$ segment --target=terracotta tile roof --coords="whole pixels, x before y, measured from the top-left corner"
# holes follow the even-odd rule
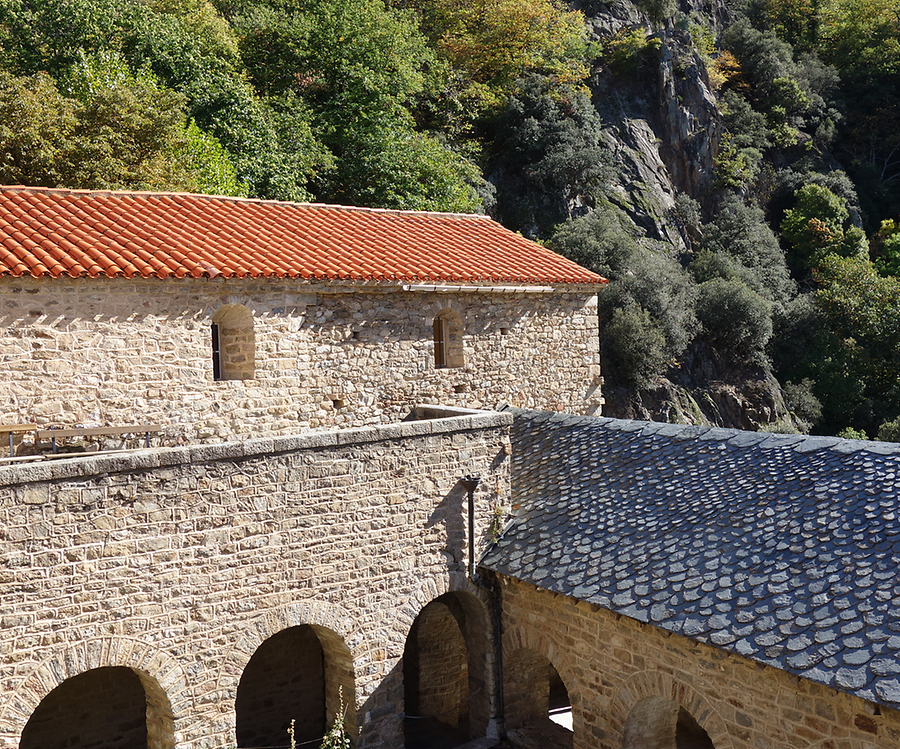
[[[184,194],[107,192],[21,187],[0,187],[0,275],[68,277],[252,277],[419,282],[483,282],[569,284],[604,283],[599,276],[482,216],[381,210],[324,205],[287,203]]]

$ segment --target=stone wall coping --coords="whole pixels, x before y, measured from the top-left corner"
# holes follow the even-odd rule
[[[263,455],[336,447],[508,426],[513,424],[513,414],[425,404],[416,408],[415,414],[428,414],[425,420],[414,420],[382,425],[322,431],[283,436],[263,437],[241,441],[173,447],[161,447],[115,453],[79,454],[40,463],[13,464],[0,467],[0,487],[29,483],[73,479],[99,475],[222,460],[241,460]]]

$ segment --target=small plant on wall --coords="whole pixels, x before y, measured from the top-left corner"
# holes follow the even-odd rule
[[[339,688],[340,698],[338,713],[333,725],[325,734],[320,745],[319,749],[351,749],[351,744],[350,739],[345,729],[344,717],[345,713],[345,706],[343,700],[343,688]],[[303,749],[296,743],[295,734],[295,721],[291,720],[290,728],[288,730],[290,740],[289,749]]]

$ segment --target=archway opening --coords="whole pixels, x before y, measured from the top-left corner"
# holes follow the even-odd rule
[[[624,735],[623,749],[715,749],[707,733],[690,713],[673,700],[658,696],[652,696],[639,701],[631,710],[626,721]]]
[[[55,688],[42,700],[29,719],[22,733],[19,749],[147,749],[171,749],[174,745],[173,719],[169,703],[158,684],[150,677],[125,667],[101,667],[71,677]]]
[[[214,380],[242,380],[253,379],[255,372],[255,334],[252,312],[246,307],[239,304],[229,304],[218,309],[212,319],[211,335],[213,375]]]
[[[301,625],[283,630],[264,641],[253,655],[244,670],[239,684],[235,703],[236,719],[236,739],[238,747],[289,747],[292,722],[295,745],[319,741],[337,719],[343,719],[348,735],[354,738],[356,724],[353,667],[349,650],[337,634],[327,629],[311,625]]]
[[[570,749],[573,745],[572,707],[568,691],[562,679],[552,663],[537,652],[522,648],[507,658],[504,665],[504,690],[507,730],[511,744],[519,746],[537,745],[555,749]]]
[[[490,658],[487,616],[481,603],[473,596],[463,593],[449,593],[439,597],[424,607],[411,628],[406,642],[403,659],[404,700],[405,708],[404,735],[407,749],[448,749],[467,742],[471,738],[484,736],[490,717],[489,687],[485,684]]]

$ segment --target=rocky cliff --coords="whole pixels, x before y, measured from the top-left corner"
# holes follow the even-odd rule
[[[706,28],[714,37],[728,21],[728,11],[721,0],[681,3],[679,14],[649,35],[645,44],[623,45],[622,40],[634,29],[651,30],[648,18],[632,2],[582,3],[593,38],[606,50],[625,45],[626,57],[604,54],[595,68],[591,81],[592,100],[603,121],[603,138],[613,159],[610,179],[605,197],[633,224],[633,233],[644,247],[689,261],[696,237],[677,217],[679,194],[697,202],[707,220],[715,211],[720,197],[714,178],[716,160],[723,130],[722,117],[708,73],[708,66],[691,37],[690,26]],[[638,391],[620,387],[607,387],[605,416],[715,425],[755,430],[777,423],[789,428],[791,420],[779,383],[764,366],[727,366],[711,347],[695,343],[655,386]]]

